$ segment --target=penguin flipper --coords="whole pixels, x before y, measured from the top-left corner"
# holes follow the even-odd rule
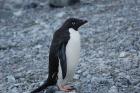
[[[60,63],[62,71],[62,75],[63,79],[65,78],[67,71],[67,65],[66,52],[65,53],[66,49],[66,45],[67,44],[63,43],[62,44],[58,54],[59,55]]]

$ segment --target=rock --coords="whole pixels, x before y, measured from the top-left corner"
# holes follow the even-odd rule
[[[8,11],[0,10],[1,15],[0,16],[1,21],[2,19],[6,19],[2,21],[4,21],[12,17],[13,15],[14,14],[10,11]],[[5,47],[0,47],[3,48]]]
[[[82,70],[79,69],[77,72],[78,74],[82,73]]]
[[[103,56],[104,52],[102,51],[98,51],[98,54],[101,56]]]
[[[38,3],[33,2],[29,4],[26,6],[27,9],[36,8],[39,6]]]
[[[62,91],[61,91],[57,91],[54,93],[66,93]],[[46,93],[48,93],[47,91]]]
[[[51,7],[61,7],[69,5],[72,5],[80,1],[81,0],[49,0],[49,3]]]
[[[15,87],[11,89],[10,90],[8,93],[19,93],[18,89]]]
[[[123,51],[123,52],[120,53],[119,57],[122,58],[126,57],[128,54],[128,53]]]
[[[7,76],[7,79],[9,83],[15,83],[16,81],[14,76],[10,75],[11,76]]]
[[[18,11],[12,13],[16,16],[21,16],[23,12],[22,10],[18,10]]]
[[[90,78],[92,77],[89,73],[86,78],[88,79],[92,79]]]
[[[84,77],[88,75],[89,73],[90,72],[86,71],[82,73],[84,74],[83,75]]]
[[[91,80],[91,82],[94,82],[98,79],[96,77],[92,77]]]
[[[132,81],[131,83],[130,79],[124,78],[126,77],[118,76],[115,81],[115,86],[116,84],[119,88],[120,86],[124,88],[128,87],[132,85]]]
[[[20,4],[24,3],[24,0],[10,0],[9,2],[11,3]]]
[[[25,67],[21,67],[15,70],[17,71],[18,72],[19,72],[25,69]]]
[[[118,93],[118,90],[116,86],[112,86],[108,92],[109,93]]]
[[[0,91],[4,90],[3,89],[3,84],[0,84]]]
[[[57,86],[52,86],[48,87],[48,89],[44,92],[47,93],[55,93],[59,90]]]
[[[73,78],[75,79],[79,79],[80,77],[80,75],[76,74],[75,74]]]
[[[61,12],[55,15],[59,18],[60,18],[64,16],[65,14],[65,12]]]
[[[96,78],[92,79],[92,83],[91,81],[92,85],[92,89],[91,87],[92,91],[94,91],[96,93],[108,93],[108,91],[111,86],[111,82],[109,80],[102,78],[97,78],[95,79]]]

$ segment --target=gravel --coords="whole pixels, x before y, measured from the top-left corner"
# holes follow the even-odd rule
[[[79,4],[62,8],[53,9],[48,6],[48,0],[5,0],[4,2],[0,1],[0,93],[28,93],[35,88],[43,83],[46,79],[48,75],[48,57],[49,49],[52,38],[54,31],[58,29],[67,18],[72,17],[87,19],[88,23],[79,29],[81,34],[81,48],[80,63],[76,69],[74,79],[72,85],[78,90],[71,93],[140,93],[140,6],[140,0],[82,0]],[[56,93],[64,93],[53,87],[48,89],[52,90]]]

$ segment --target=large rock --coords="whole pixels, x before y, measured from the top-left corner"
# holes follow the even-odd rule
[[[69,5],[72,5],[80,1],[81,0],[49,0],[49,2],[50,6],[55,7],[61,7]]]

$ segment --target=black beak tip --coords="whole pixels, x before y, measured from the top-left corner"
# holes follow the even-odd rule
[[[85,20],[84,19],[84,23],[87,23],[89,21]]]

